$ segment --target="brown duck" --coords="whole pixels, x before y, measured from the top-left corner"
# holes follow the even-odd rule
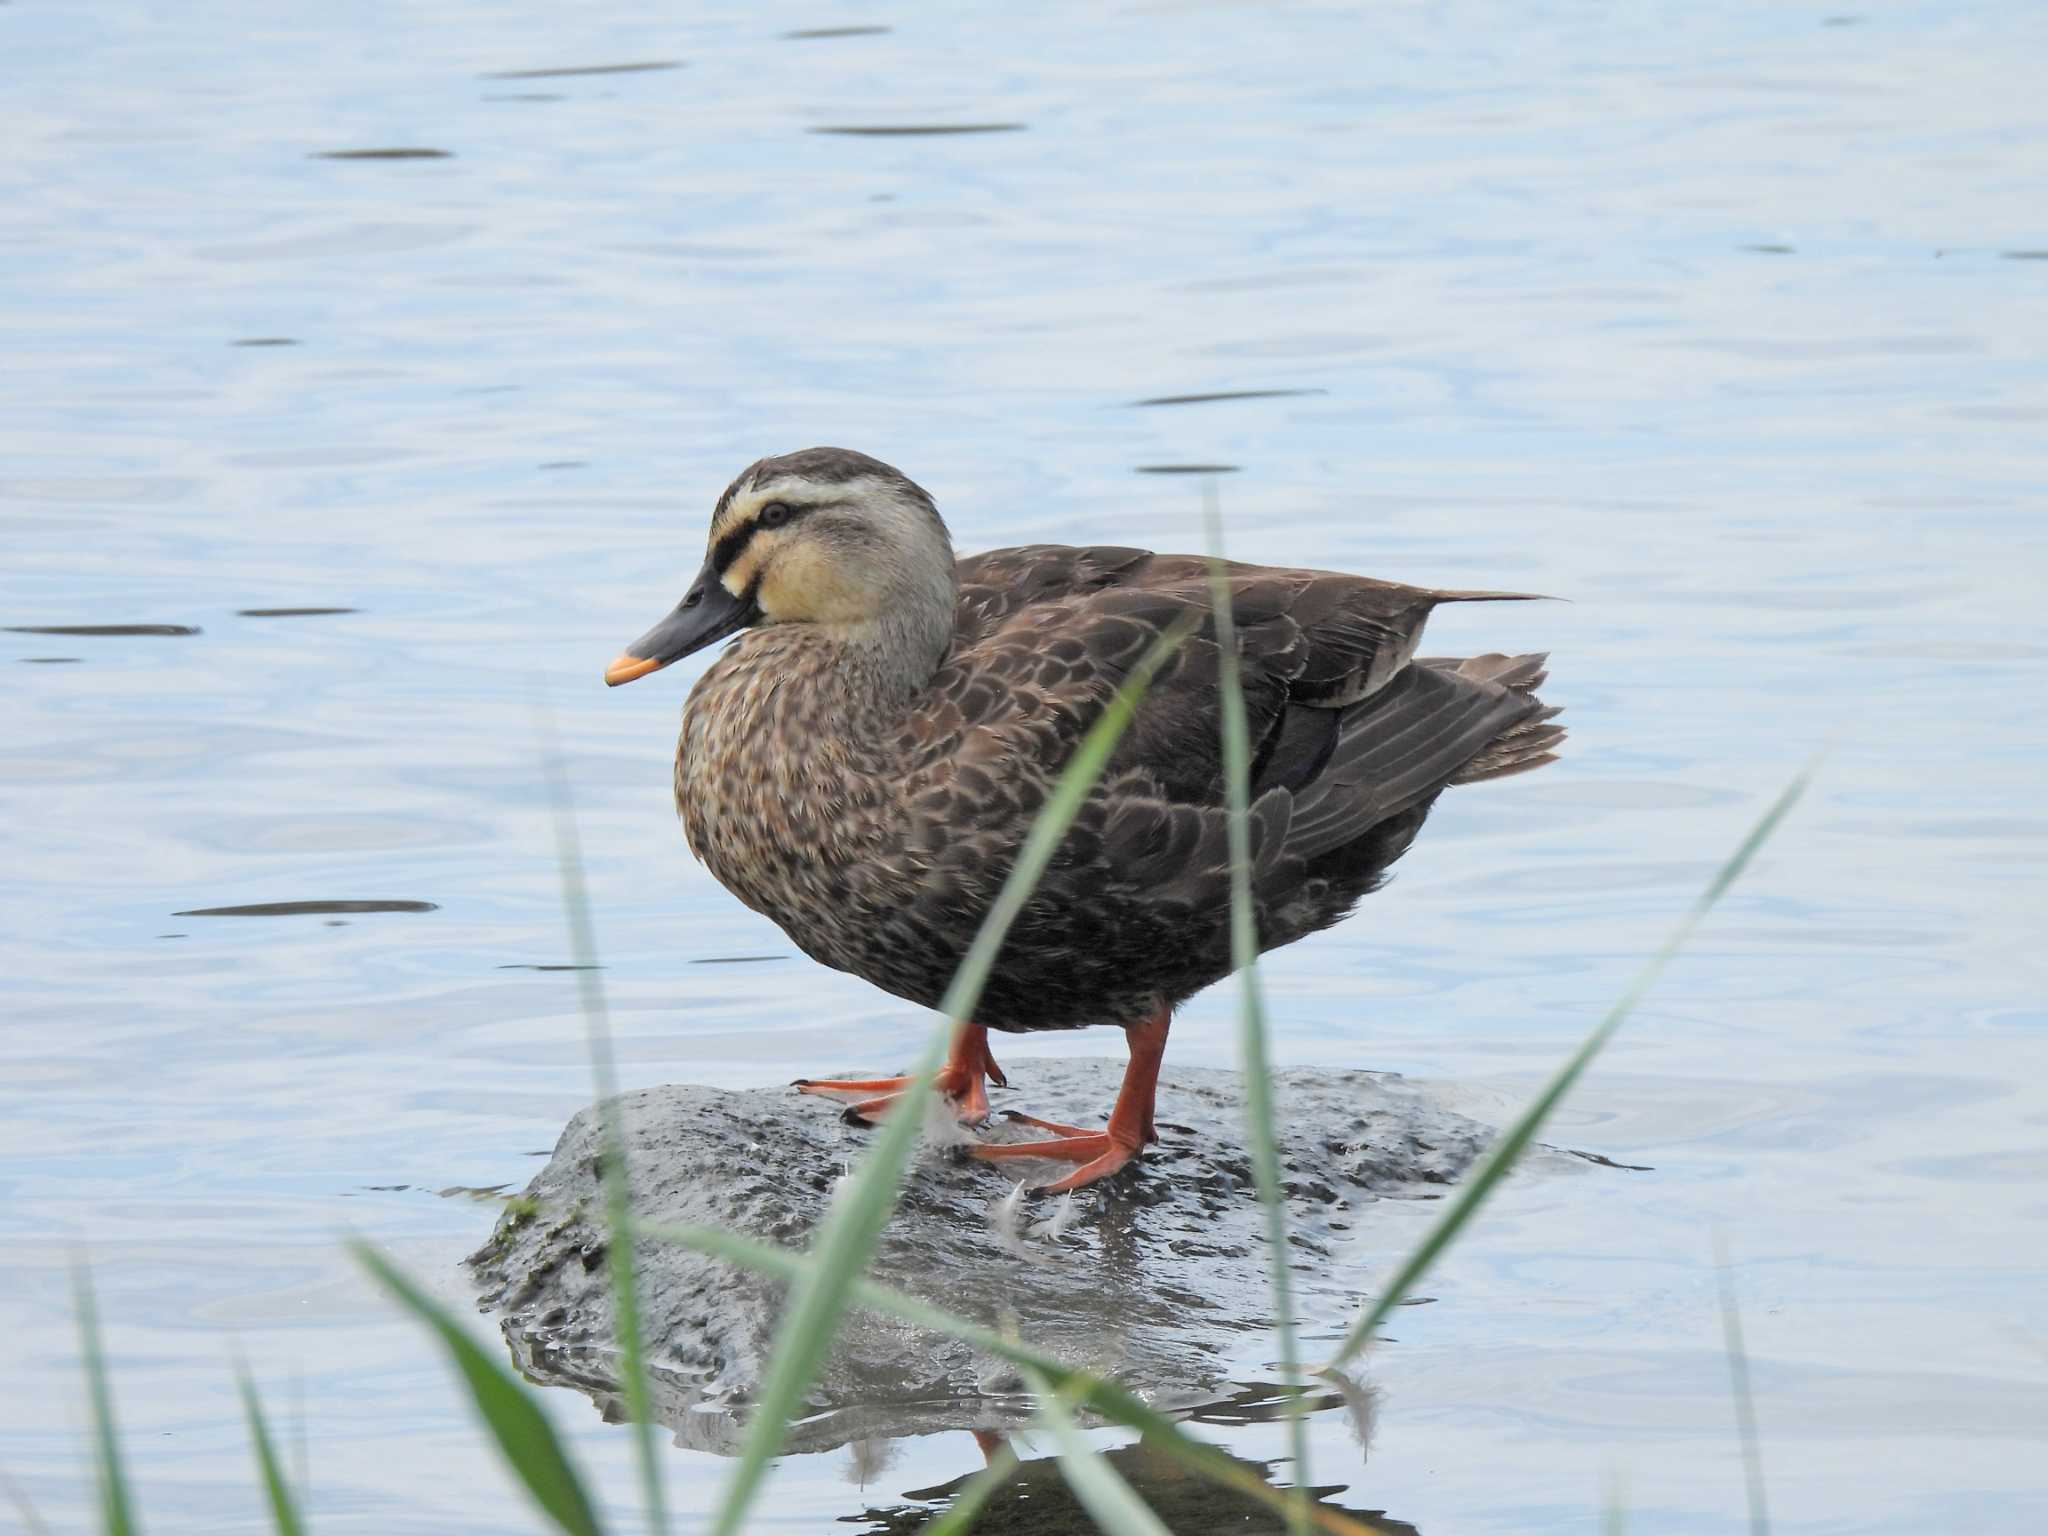
[[[894,468],[850,449],[814,448],[753,463],[716,502],[705,563],[680,604],[607,669],[608,684],[626,683],[737,633],[688,696],[675,763],[675,798],[691,849],[742,902],[773,919],[808,956],[925,1006],[937,1004],[1075,743],[1150,644],[1185,615],[1210,612],[1207,561],[1122,547],[1023,546],[957,560],[932,497]],[[1563,732],[1533,691],[1545,678],[1542,656],[1414,659],[1426,617],[1441,602],[1522,598],[1526,594],[1431,590],[1331,572],[1227,565],[1251,740],[1251,883],[1262,949],[1284,945],[1337,922],[1386,877],[1445,787],[1526,771],[1551,760]],[[1173,1008],[1232,969],[1215,630],[1205,622],[1159,672],[1103,775],[1003,947],[971,1024],[958,1033],[939,1085],[967,1121],[987,1115],[986,1080],[1003,1083],[985,1033],[1123,1025],[1131,1060],[1105,1131],[1034,1121],[1051,1139],[972,1148],[979,1156],[1056,1158],[1081,1165],[1046,1189],[1073,1189],[1120,1169],[1150,1140],[1156,1079]],[[878,1114],[904,1079],[799,1082]]]

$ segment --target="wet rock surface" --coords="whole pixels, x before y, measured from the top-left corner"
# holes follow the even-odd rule
[[[980,1162],[928,1135],[875,1259],[874,1278],[984,1324],[1010,1327],[1035,1347],[1120,1378],[1163,1407],[1190,1409],[1231,1398],[1231,1360],[1271,1323],[1264,1238],[1242,1131],[1241,1080],[1233,1073],[1191,1069],[1163,1072],[1156,1106],[1160,1140],[1137,1166],[1069,1198],[1008,1201],[1020,1177],[1044,1183],[1065,1170],[1049,1162]],[[783,1088],[734,1092],[678,1084],[622,1095],[631,1198],[642,1219],[717,1225],[790,1248],[807,1247],[839,1180],[874,1134],[844,1120],[836,1103]],[[1340,1253],[1362,1205],[1440,1193],[1489,1142],[1491,1129],[1442,1107],[1426,1091],[1389,1074],[1284,1072],[1275,1078],[1297,1271],[1361,1299],[1372,1278]],[[601,1122],[594,1106],[572,1118],[547,1165],[470,1263],[520,1365],[539,1379],[576,1386],[617,1416],[612,1307],[600,1187]],[[720,1452],[735,1449],[780,1316],[781,1285],[677,1247],[643,1241],[635,1254],[658,1414],[683,1443]],[[952,1340],[858,1311],[849,1317],[790,1448],[819,1451],[860,1439],[1014,1422],[1029,1409],[1009,1369]],[[983,1138],[1020,1141],[1040,1134],[1001,1119],[1004,1107],[1083,1124],[1101,1123],[1122,1071],[1116,1060],[1021,1061]]]

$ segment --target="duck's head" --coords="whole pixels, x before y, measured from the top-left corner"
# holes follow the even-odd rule
[[[935,666],[951,634],[955,569],[949,537],[930,496],[895,468],[854,450],[820,447],[758,461],[740,474],[720,497],[713,512],[704,563],[678,607],[609,664],[605,681],[613,686],[632,681],[750,626],[792,624],[831,626],[848,635],[885,634],[898,637],[912,649],[937,651],[922,659]]]

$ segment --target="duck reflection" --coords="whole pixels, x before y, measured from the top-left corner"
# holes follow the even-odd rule
[[[1056,1457],[1037,1454],[1028,1429],[1036,1407],[1029,1394],[1003,1392],[973,1399],[939,1396],[849,1406],[807,1417],[791,1429],[785,1448],[790,1454],[843,1452],[845,1480],[864,1493],[884,1482],[908,1438],[927,1435],[969,1435],[979,1452],[969,1470],[941,1485],[901,1492],[898,1503],[873,1505],[841,1519],[867,1536],[914,1532],[946,1508],[984,1467],[1014,1462],[989,1495],[971,1530],[990,1536],[1067,1536],[1096,1529],[1067,1488]],[[1235,1488],[1199,1474],[1143,1442],[1100,1452],[1177,1536],[1230,1532],[1246,1536],[1287,1531],[1285,1510],[1245,1489],[1254,1483],[1274,1488],[1269,1464],[1236,1455],[1207,1438],[1208,1447],[1241,1474]],[[1229,1430],[1281,1421],[1298,1390],[1308,1415],[1339,1414],[1363,1456],[1369,1455],[1376,1395],[1370,1386],[1330,1373],[1311,1389],[1293,1389],[1278,1383],[1233,1383],[1208,1398],[1167,1410],[1180,1422]],[[709,1408],[694,1384],[656,1369],[649,1373],[655,1419],[673,1432],[678,1446],[734,1456],[746,1436],[745,1414]],[[574,1387],[592,1399],[607,1422],[625,1422],[623,1395],[610,1377],[609,1361],[543,1345],[515,1333],[508,1338],[516,1365],[533,1382]],[[1315,1530],[1338,1536],[1416,1536],[1416,1527],[1380,1512],[1335,1503],[1344,1484],[1310,1488]]]
[[[1175,1536],[1285,1536],[1288,1516],[1269,1502],[1196,1473],[1165,1454],[1140,1442],[1100,1453]],[[1071,1536],[1098,1528],[1069,1489],[1056,1457],[1029,1454],[1021,1438],[976,1430],[974,1437],[993,1464],[1008,1449],[1019,1458],[987,1498],[970,1529],[978,1536]],[[900,1504],[871,1508],[841,1520],[860,1536],[911,1536],[949,1508],[975,1474],[969,1473],[934,1487],[905,1491]],[[1362,1533],[1366,1536],[1420,1536],[1417,1527],[1375,1510],[1364,1510],[1335,1502],[1343,1484],[1309,1488],[1314,1529],[1321,1532]],[[1271,1484],[1270,1465],[1222,1452],[1226,1460],[1248,1478]]]

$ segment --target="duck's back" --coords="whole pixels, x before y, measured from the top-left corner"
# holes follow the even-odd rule
[[[903,996],[935,1003],[1073,746],[1151,643],[1188,614],[1202,622],[1155,677],[1109,767],[1005,946],[978,1016],[993,1027],[1022,1030],[1121,1021],[1179,1001],[1227,973],[1229,887],[1220,739],[1220,676],[1206,560],[1119,547],[1027,546],[960,561],[954,648],[890,744],[897,764],[896,834],[860,885],[865,930],[838,930],[838,963]],[[1341,919],[1410,844],[1444,786],[1523,771],[1549,761],[1562,732],[1532,691],[1543,680],[1542,657],[1413,660],[1426,615],[1439,603],[1519,595],[1433,591],[1334,573],[1227,565],[1252,750],[1252,882],[1262,948],[1285,944]]]

